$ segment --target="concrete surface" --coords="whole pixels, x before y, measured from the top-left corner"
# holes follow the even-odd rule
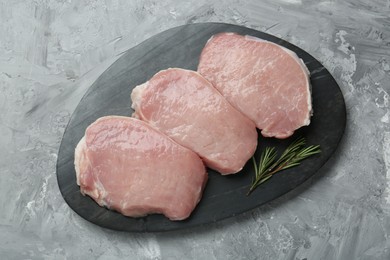
[[[327,1],[287,0],[245,1],[241,0],[155,1],[98,0],[94,1],[48,0],[23,1],[17,0],[0,0],[0,148],[0,259],[265,259],[390,259],[390,117],[389,104],[390,80],[390,0],[331,0]],[[346,100],[348,119],[346,133],[339,148],[330,161],[312,179],[288,194],[251,212],[197,229],[170,233],[144,234],[122,233],[103,229],[83,220],[68,207],[62,198],[57,185],[55,172],[56,156],[64,129],[72,112],[85,92],[95,79],[126,50],[159,32],[178,25],[210,21],[232,23],[264,31],[289,41],[304,49],[324,64],[337,80]]]

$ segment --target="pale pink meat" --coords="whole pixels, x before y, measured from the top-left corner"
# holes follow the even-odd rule
[[[295,53],[279,45],[250,36],[244,36],[233,33],[221,33],[214,36],[208,41],[201,54],[198,72],[211,82],[233,106],[252,120],[261,131],[262,135],[266,137],[286,138],[290,136],[299,128],[309,124],[312,111],[310,86],[308,69]]]
[[[207,180],[207,173],[201,159],[192,151],[177,144],[165,135],[151,127],[146,123],[134,118],[115,116],[107,116],[99,119],[90,125],[75,150],[75,165],[77,181],[82,193],[91,197],[101,206],[105,206],[121,213],[126,216],[137,217],[155,213],[160,213],[172,220],[181,220],[187,218],[194,209],[200,199]]]
[[[229,104],[226,100],[209,82],[196,72],[188,70],[174,68],[162,71],[153,76],[149,81],[135,88],[131,94],[132,106],[135,111],[134,116],[149,123],[167,135],[180,144],[194,151],[203,159],[207,166],[218,171],[222,174],[231,174],[240,171],[253,154],[257,145],[257,134],[255,125],[247,118]]]

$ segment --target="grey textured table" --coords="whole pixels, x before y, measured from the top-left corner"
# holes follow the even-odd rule
[[[180,1],[31,1],[1,0],[0,5],[0,180],[0,259],[266,259],[390,259],[390,113],[389,108],[390,74],[390,1],[354,0],[342,1],[305,1],[297,0],[251,1],[229,0],[184,2]],[[105,230],[82,219],[70,209],[61,196],[57,185],[55,167],[58,149],[64,129],[79,100],[97,77],[125,51],[153,35],[177,25],[210,21],[231,23],[249,27],[269,33],[291,42],[308,52],[325,65],[339,83],[346,101],[348,118],[346,132],[339,148],[332,158],[315,176],[295,190],[255,210],[221,222],[190,230],[165,233],[137,234]]]

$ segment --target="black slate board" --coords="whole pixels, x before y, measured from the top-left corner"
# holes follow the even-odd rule
[[[336,82],[327,70],[309,54],[295,46],[281,39],[259,31],[235,25],[216,23],[187,24],[158,34],[129,50],[98,78],[86,93],[73,114],[63,136],[59,151],[57,165],[57,177],[60,190],[65,200],[74,211],[87,220],[100,226],[116,230],[138,232],[164,231],[187,228],[228,218],[249,210],[276,198],[296,187],[315,173],[329,158],[335,150],[344,132],[346,121],[346,113],[344,99]],[[254,171],[250,161],[239,174],[224,177],[210,170],[208,183],[201,201],[189,219],[177,222],[170,221],[162,215],[152,215],[141,218],[130,218],[97,205],[91,198],[82,196],[76,183],[74,164],[74,149],[83,135],[87,126],[101,116],[110,115],[119,115],[128,116],[132,114],[130,97],[131,89],[152,77],[159,70],[174,67],[196,70],[202,48],[211,36],[220,32],[233,32],[250,35],[279,44],[297,53],[303,60],[311,72],[312,93],[314,114],[310,125],[299,130],[291,137],[285,140],[259,137],[259,147],[256,153],[257,157],[265,146],[276,146],[280,151],[299,136],[305,137],[308,144],[321,144],[322,153],[306,160],[299,166],[285,171],[275,176],[255,190],[250,196],[246,196]]]

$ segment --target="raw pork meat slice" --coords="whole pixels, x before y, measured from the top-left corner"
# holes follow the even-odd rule
[[[187,218],[200,200],[202,192],[207,180],[207,173],[201,159],[192,151],[177,144],[168,137],[140,120],[128,117],[112,116],[99,118],[87,128],[85,135],[78,144],[75,151],[75,166],[78,184],[82,193],[91,197],[101,206],[105,206],[121,213],[126,216],[138,217],[154,213],[161,213],[172,220],[181,220]]]
[[[262,130],[262,135],[266,137],[286,138],[292,135],[295,130],[310,123],[310,118],[312,111],[309,72],[300,58],[293,52],[279,45],[250,36],[244,36],[233,33],[221,33],[214,36],[208,41],[201,54],[198,72],[211,82],[233,106],[255,122],[256,126]]]
[[[253,154],[257,145],[257,133],[255,125],[247,118],[229,104],[226,100],[209,82],[196,72],[188,70],[174,68],[158,72],[147,82],[135,88],[131,94],[132,106],[135,111],[134,116],[149,123],[167,135],[180,144],[196,152],[203,160],[207,166],[218,171],[222,174],[231,174],[240,171]]]

